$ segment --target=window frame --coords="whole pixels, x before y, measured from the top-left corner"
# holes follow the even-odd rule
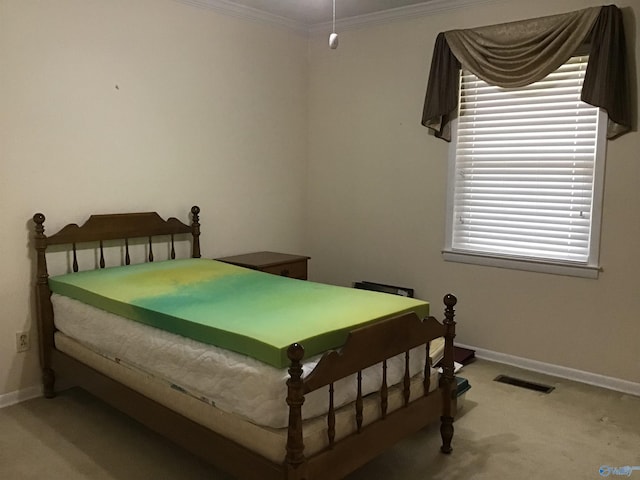
[[[458,115],[451,121],[451,139],[448,155],[447,202],[446,210],[445,245],[442,251],[444,260],[448,261],[512,269],[597,279],[601,270],[600,261],[600,245],[607,139],[606,135],[608,119],[606,111],[600,107],[598,115],[598,128],[596,134],[596,145],[592,199],[592,209],[588,260],[584,262],[573,262],[550,259],[529,258],[523,256],[501,255],[491,252],[473,252],[453,249],[454,211],[454,200],[456,180],[456,151],[458,140]],[[458,110],[460,107],[460,98],[461,92],[459,88],[458,99]]]

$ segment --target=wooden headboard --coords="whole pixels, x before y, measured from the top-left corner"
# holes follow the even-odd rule
[[[188,225],[175,218],[163,219],[155,212],[93,215],[81,226],[70,224],[50,236],[45,235],[44,229],[45,216],[41,213],[36,213],[33,217],[34,225],[34,247],[36,251],[36,310],[40,349],[40,358],[43,374],[44,393],[46,397],[53,397],[54,374],[51,365],[51,351],[54,347],[54,336],[55,330],[51,297],[48,281],[49,275],[46,256],[47,247],[54,245],[67,245],[72,256],[72,271],[78,272],[78,261],[77,248],[79,244],[97,242],[99,251],[99,268],[105,268],[105,241],[122,240],[124,248],[124,265],[130,265],[129,245],[131,240],[144,238],[148,245],[147,261],[154,261],[152,238],[160,236],[170,236],[170,258],[175,259],[175,250],[174,235],[191,234],[192,238],[191,258],[201,258],[199,241],[200,231],[199,214],[201,209],[195,205],[191,209],[191,224]]]

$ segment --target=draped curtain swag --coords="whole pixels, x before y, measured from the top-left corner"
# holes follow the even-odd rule
[[[589,8],[569,13],[472,29],[447,31],[439,34],[436,39],[421,123],[432,130],[438,138],[451,141],[450,120],[456,113],[458,101],[459,71],[462,66],[489,84],[505,87],[520,87],[539,81],[558,68],[576,53],[590,53],[581,96],[582,101],[606,110],[609,118],[607,137],[611,139],[629,131],[631,127],[631,113],[624,30],[621,11],[614,5]]]

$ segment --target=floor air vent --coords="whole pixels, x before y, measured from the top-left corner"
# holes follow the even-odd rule
[[[549,393],[554,390],[554,387],[549,386],[528,381],[505,375],[499,375],[493,380],[498,382],[516,386],[540,392],[545,393]]]

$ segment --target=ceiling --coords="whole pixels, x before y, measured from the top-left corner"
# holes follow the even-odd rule
[[[332,0],[228,0],[227,3],[250,8],[288,19],[303,25],[310,26],[332,21]],[[441,0],[336,0],[336,18],[341,19],[377,13],[410,6],[439,2]]]

